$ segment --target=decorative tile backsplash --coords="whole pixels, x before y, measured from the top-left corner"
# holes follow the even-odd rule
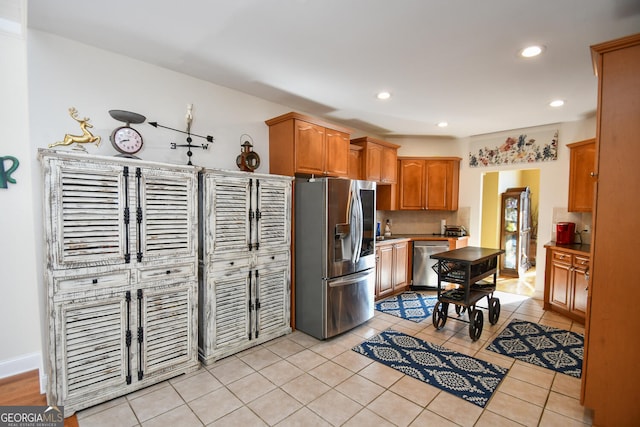
[[[392,234],[440,234],[441,220],[445,220],[448,225],[463,225],[468,229],[470,218],[470,207],[461,207],[456,211],[377,211],[377,219],[381,224],[383,229],[387,219],[390,219]]]

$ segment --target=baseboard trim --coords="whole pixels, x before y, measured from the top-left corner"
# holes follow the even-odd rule
[[[42,358],[40,353],[29,353],[13,359],[4,360],[0,361],[0,379],[12,376],[26,372],[38,369],[42,375]]]

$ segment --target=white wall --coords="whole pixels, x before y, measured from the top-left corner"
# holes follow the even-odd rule
[[[0,33],[0,67],[2,74],[0,86],[0,157],[13,156],[19,160],[19,167],[11,176],[16,180],[16,184],[9,184],[7,189],[0,188],[0,322],[0,378],[40,367],[40,313],[37,290],[39,280],[34,262],[36,254],[36,237],[34,233],[32,169],[38,167],[30,153],[27,96],[27,61],[25,40],[19,37]],[[11,165],[7,160],[5,167]]]

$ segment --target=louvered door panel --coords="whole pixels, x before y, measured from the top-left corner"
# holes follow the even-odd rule
[[[89,399],[95,394],[114,387],[125,387],[127,374],[126,319],[126,303],[123,291],[122,295],[112,296],[81,302],[62,303],[56,304],[55,309],[61,329],[57,344],[62,350],[59,354],[64,358],[62,365],[66,372],[60,377],[64,379],[63,389],[59,391],[65,399]]]
[[[249,311],[250,289],[248,270],[218,271],[215,277],[209,279],[214,289],[215,300],[213,304],[211,316],[212,325],[211,326],[212,336],[208,337],[211,341],[214,353],[222,353],[233,350],[249,341],[250,327]]]
[[[194,345],[197,327],[193,294],[195,283],[161,289],[144,289],[139,303],[142,304],[142,318],[141,325],[143,329],[144,339],[142,348],[143,372],[143,379],[147,379],[157,372],[161,373],[178,365],[196,360],[197,356]]]
[[[275,263],[262,267],[258,267],[259,277],[257,283],[258,288],[257,293],[260,303],[260,308],[258,312],[258,321],[256,327],[260,337],[272,334],[283,335],[289,328],[289,268],[288,263]]]
[[[260,217],[258,221],[258,241],[260,249],[266,249],[270,247],[281,247],[290,245],[291,182],[288,180],[279,180],[259,179],[259,190],[257,194],[257,201]]]
[[[125,178],[123,174],[125,170],[122,166],[54,160],[51,164],[51,187],[47,189],[50,202],[45,205],[49,210],[47,218],[51,220],[52,235],[57,236],[53,243],[56,250],[52,251],[54,268],[65,268],[104,265],[125,262],[128,251],[126,244],[125,211],[127,204],[124,194]]]
[[[242,177],[215,175],[207,175],[207,186],[209,190],[207,194],[207,215],[203,221],[207,221],[207,251],[213,258],[233,252],[246,252],[250,243],[249,217],[250,203],[249,179]]]
[[[195,174],[158,170],[142,169],[141,174],[141,194],[143,237],[139,247],[142,254],[141,261],[147,261],[151,259],[168,258],[174,259],[180,256],[192,256],[196,254],[197,230],[196,202],[197,194],[195,185],[197,181]]]

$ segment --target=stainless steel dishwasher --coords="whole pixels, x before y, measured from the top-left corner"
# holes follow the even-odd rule
[[[433,254],[449,251],[449,246],[448,241],[414,241],[413,246],[412,289],[437,289],[438,277],[432,267],[437,261],[429,257]]]

